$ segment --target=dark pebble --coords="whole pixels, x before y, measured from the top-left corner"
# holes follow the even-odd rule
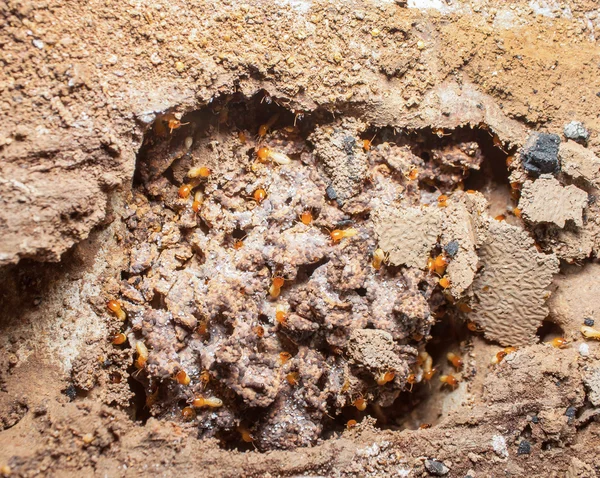
[[[591,327],[593,327],[595,322],[593,319],[589,318],[585,318],[584,321],[584,325]]]
[[[535,415],[531,417],[531,422],[535,424],[539,423],[539,419],[537,415]]]
[[[451,240],[444,248],[445,252],[452,258],[454,258],[458,252],[459,250],[459,242],[456,240]]]
[[[72,384],[71,384],[62,392],[68,397],[70,401],[73,401],[77,396],[77,392],[76,387]]]
[[[430,474],[434,476],[442,476],[446,475],[449,471],[449,469],[444,463],[434,459],[425,459],[425,467]]]
[[[529,454],[531,453],[531,444],[526,440],[522,440],[519,444],[519,445],[517,453],[518,455]]]
[[[558,150],[560,142],[560,137],[554,134],[540,133],[535,133],[529,138],[522,151],[521,158],[523,166],[527,172],[534,176],[538,176],[542,174],[555,174],[559,172],[560,168],[558,157]]]
[[[576,414],[576,410],[577,411],[575,407],[568,407],[565,413],[565,417],[566,416],[570,419],[571,419],[575,418]]]
[[[336,193],[334,188],[331,185],[326,188],[326,193],[328,198],[332,200],[336,200],[337,198],[337,193]]]

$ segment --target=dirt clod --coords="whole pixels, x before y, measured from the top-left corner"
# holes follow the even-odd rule
[[[534,176],[538,176],[542,174],[556,174],[560,170],[560,166],[558,158],[558,151],[560,143],[560,138],[557,134],[535,133],[528,139],[521,152],[521,161],[524,168],[528,173]]]

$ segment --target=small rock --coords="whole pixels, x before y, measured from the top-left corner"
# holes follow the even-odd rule
[[[569,420],[569,422],[576,417],[576,413],[577,411],[575,407],[571,406],[572,407],[568,407],[565,413],[565,416],[567,416]]]
[[[33,39],[32,42],[33,46],[39,49],[43,49],[44,47],[44,43],[43,41],[38,39]]]
[[[71,401],[75,400],[77,396],[77,392],[76,387],[72,384],[70,384],[63,392],[69,399]]]
[[[158,65],[162,63],[162,60],[156,51],[150,56],[150,60],[154,66]]]
[[[595,322],[594,321],[593,319],[589,318],[585,318],[584,321],[584,325],[591,327],[593,327]]]
[[[180,73],[184,71],[185,69],[185,65],[183,62],[179,61],[178,61],[176,62],[175,63],[175,67],[176,71],[180,72]]]
[[[590,134],[581,122],[576,121],[572,121],[565,125],[563,131],[565,137],[576,141],[584,143],[588,141]]]
[[[424,461],[425,467],[430,474],[434,476],[444,476],[449,472],[449,468],[442,462],[434,459],[428,459]]]
[[[531,443],[526,440],[522,440],[519,444],[518,450],[517,453],[518,455],[529,454],[531,453]]]
[[[335,190],[332,185],[331,185],[326,188],[326,193],[329,199],[334,200],[338,199],[337,198],[337,195]]]
[[[523,166],[527,172],[535,176],[542,174],[555,174],[559,172],[560,168],[558,157],[558,151],[560,143],[560,138],[558,135],[545,133],[534,133],[527,141],[521,153],[522,162]]]
[[[539,419],[537,415],[533,415],[531,418],[531,422],[535,424],[538,424],[539,423]]]
[[[451,240],[444,248],[445,252],[447,253],[450,258],[454,258],[458,252],[459,250],[459,242],[456,240]]]
[[[589,355],[589,345],[586,343],[584,342],[580,344],[579,349],[579,354],[583,357],[588,357]]]

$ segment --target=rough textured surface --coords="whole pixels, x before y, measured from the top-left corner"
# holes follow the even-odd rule
[[[559,156],[561,163],[562,171],[566,174],[575,179],[582,179],[588,183],[600,188],[600,158],[590,150],[572,141],[562,142],[559,151]]]
[[[535,249],[533,240],[521,229],[502,222],[491,221],[486,240],[479,252],[482,270],[473,283],[474,301],[473,310],[467,317],[483,326],[486,337],[503,345],[521,345],[534,342],[536,331],[548,314],[548,309],[545,305],[545,299],[549,295],[548,288],[554,275],[558,270],[558,261],[555,256],[540,253]]]
[[[282,102],[297,114],[317,111],[327,118],[357,116],[372,127],[433,128],[443,137],[455,128],[481,125],[490,143],[494,134],[507,152],[522,145],[530,128],[556,134],[575,118],[590,130],[589,150],[598,154],[600,122],[597,77],[599,14],[596,0],[502,2],[495,0],[408,2],[186,2],[178,0],[143,2],[36,2],[0,1],[0,204],[0,263],[22,263],[3,270],[0,298],[0,425],[9,427],[0,433],[0,470],[13,476],[190,476],[200,469],[208,476],[426,476],[425,460],[434,458],[451,466],[451,476],[506,476],[592,478],[600,473],[596,458],[600,453],[598,420],[584,402],[583,370],[600,359],[599,343],[583,341],[576,325],[564,325],[564,334],[574,342],[562,351],[542,344],[524,347],[494,368],[488,362],[499,349],[470,333],[461,347],[453,329],[437,332],[428,347],[441,354],[440,337],[451,340],[452,351],[460,350],[467,363],[455,392],[433,380],[402,396],[401,404],[409,410],[401,424],[386,421],[396,410],[385,409],[376,417],[353,415],[361,424],[346,431],[342,422],[329,439],[307,449],[260,454],[248,443],[245,452],[220,448],[217,440],[197,440],[197,428],[168,418],[133,422],[136,410],[144,410],[144,393],[128,384],[132,350],[109,345],[114,324],[106,315],[106,299],[120,294],[121,272],[127,277],[131,256],[122,219],[131,213],[124,209],[142,136],[159,112],[187,113],[231,92]],[[572,258],[599,251],[597,202],[587,209],[583,231],[558,230],[547,248]],[[421,200],[431,204],[439,190],[451,191],[462,174],[443,172],[444,184],[435,182],[435,171],[419,154],[435,158],[444,148],[427,151],[415,147],[409,163],[421,169],[428,182]],[[391,281],[386,293],[378,293],[372,312],[382,324],[402,295]],[[166,265],[186,263],[189,249],[174,250],[183,236],[164,230],[170,252],[160,260]],[[373,187],[387,189],[389,202],[406,191],[388,188],[385,170],[372,171]],[[478,158],[462,154],[463,148],[455,146],[446,164],[474,164]],[[227,110],[212,102],[211,123],[226,130]],[[139,269],[154,257],[152,249],[133,256]],[[128,301],[141,300],[133,286],[121,292]],[[300,251],[291,232],[279,242]],[[530,455],[517,455],[523,439],[531,443]],[[27,257],[38,260],[63,258],[59,264],[33,264]],[[418,284],[420,275],[403,274],[402,283]],[[186,319],[185,300],[170,303]],[[598,294],[580,296],[580,303],[595,304]],[[399,320],[393,319],[386,329],[396,338]],[[455,372],[441,357],[435,364],[445,372]],[[472,214],[478,232],[488,219]],[[494,443],[503,443],[502,457],[494,451]],[[499,214],[512,204],[503,197]],[[599,279],[597,274],[585,277],[590,285]],[[569,233],[569,242],[551,243]],[[369,207],[352,200],[367,215]],[[280,439],[294,439],[294,434],[281,433]],[[190,224],[190,215],[183,215],[181,224]],[[447,319],[440,315],[435,318],[441,327]],[[587,345],[586,358],[576,352]],[[433,299],[445,302],[438,289]],[[308,331],[298,322],[297,333]]]
[[[589,131],[585,127],[581,122],[576,121],[572,121],[563,127],[563,132],[566,138],[570,139],[584,143],[589,139],[590,135]]]
[[[519,206],[525,219],[534,223],[552,223],[563,229],[567,220],[573,221],[574,225],[579,227],[583,226],[583,210],[588,204],[588,194],[575,186],[571,185],[565,187],[561,185],[559,181],[550,175],[541,175],[537,180],[525,182],[522,188]]]
[[[442,222],[442,213],[435,207],[418,207],[398,208],[385,207],[376,211],[374,228],[378,238],[379,245],[389,256],[390,263],[396,265],[406,265],[412,267],[425,268],[430,253],[437,241]]]

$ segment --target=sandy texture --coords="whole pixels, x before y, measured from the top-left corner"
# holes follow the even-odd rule
[[[526,181],[523,185],[521,192],[521,198],[518,206],[521,210],[523,218],[534,223],[553,223],[562,229],[567,221],[573,221],[574,225],[579,227],[583,226],[583,209],[588,205],[588,193],[572,185],[564,187],[552,175],[542,175],[534,181]]]
[[[505,345],[523,345],[534,341],[537,328],[548,313],[545,300],[549,294],[547,289],[552,280],[553,274],[558,273],[558,259],[553,255],[548,255],[537,252],[532,239],[521,229],[502,222],[492,221],[489,226],[487,239],[479,252],[482,270],[474,282],[473,287],[475,298],[474,311],[467,316],[484,327],[486,337]]]
[[[561,144],[559,150],[559,156],[561,163],[561,168],[562,172],[575,179],[582,179],[588,183],[600,188],[600,159],[592,151],[573,141],[568,141]]]
[[[430,253],[437,241],[442,221],[442,214],[436,207],[420,207],[418,208],[383,208],[376,212],[374,228],[378,238],[379,245],[389,256],[390,263],[396,265],[406,265],[412,267],[425,268]]]

